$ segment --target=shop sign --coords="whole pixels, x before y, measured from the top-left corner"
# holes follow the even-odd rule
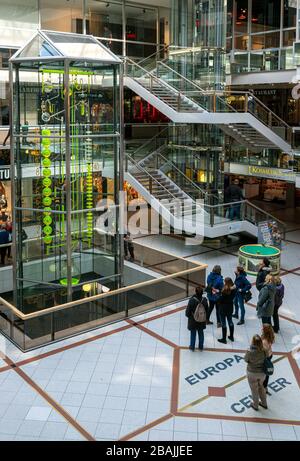
[[[249,170],[248,169],[249,175],[269,178],[288,181],[295,182],[296,178],[296,176],[294,172],[290,170],[285,170],[277,168],[264,167],[258,166],[254,166],[250,165]]]
[[[10,180],[10,168],[0,168],[0,179],[1,181]]]

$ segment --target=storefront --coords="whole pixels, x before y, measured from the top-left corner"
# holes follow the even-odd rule
[[[10,171],[10,167],[6,166],[7,167],[0,167],[0,223],[4,222],[8,219],[11,219],[12,210],[11,203],[11,184]]]
[[[296,195],[295,178],[295,174],[290,170],[285,170],[277,168],[272,168],[249,165],[233,164],[231,163],[224,166],[226,174],[225,186],[233,183],[234,179],[238,177],[245,199],[250,200],[255,200],[271,204],[276,204],[284,206],[288,208],[295,206]]]

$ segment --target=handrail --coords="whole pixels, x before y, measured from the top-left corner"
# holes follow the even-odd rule
[[[175,196],[162,184],[154,177],[151,174],[151,173],[134,160],[129,154],[126,154],[126,157],[130,159],[128,160],[135,164],[134,165],[148,176],[150,177],[152,181],[154,181],[162,188],[167,191],[169,195],[173,197],[174,199],[178,200],[178,197]],[[134,177],[134,173],[132,173],[133,175]],[[129,169],[128,172],[130,173]],[[149,191],[150,193],[152,192],[150,191]]]
[[[146,61],[154,56],[158,55],[162,50],[167,50],[172,46],[174,45],[169,44],[171,45],[165,45],[160,48],[160,49],[155,51],[155,52],[139,61],[137,62],[141,65],[144,61]]]
[[[220,90],[205,90],[196,83],[187,78],[162,61],[157,61],[157,64],[163,66],[168,69],[172,72],[180,77],[180,78],[196,88],[205,95],[213,94],[219,99],[221,99],[224,104],[233,111],[237,112],[237,110],[224,100],[220,98],[220,94],[226,95],[227,93],[232,94],[239,94],[253,98],[256,103],[265,109],[268,114],[270,114],[289,130],[291,130],[291,126],[289,125],[269,108],[258,98],[250,91],[242,91]]]
[[[134,155],[141,150],[146,146],[151,143],[152,143],[153,140],[160,137],[164,132],[169,130],[169,126],[167,126],[159,133],[155,135],[140,146],[132,153]]]
[[[179,169],[173,161],[168,159],[160,153],[155,154],[160,157],[167,163],[171,164],[174,169],[189,182],[192,186],[200,191],[203,195],[207,195],[208,193],[208,192],[204,190],[199,186],[195,183]]]
[[[195,266],[197,266],[157,278],[153,280],[149,280],[132,285],[124,287],[111,291],[76,300],[66,303],[58,305],[35,312],[25,314],[2,297],[0,297],[0,303],[9,308],[16,316],[22,320],[27,320],[49,314],[59,311],[77,306],[88,302],[101,300],[101,299],[125,293],[133,289],[154,285],[166,280],[167,280],[199,271],[208,268],[207,264],[200,263],[195,260],[187,260],[177,255],[172,255],[180,260]],[[159,249],[159,252],[169,256],[170,254]],[[143,246],[143,245],[136,242],[134,243]]]
[[[273,115],[272,116],[278,120],[289,129],[291,129],[293,128],[289,125],[282,119],[269,108],[258,98],[251,92],[249,91],[238,91],[232,90],[234,91],[228,90],[224,90],[223,93],[236,94],[246,95],[251,97],[252,98],[269,113]]]
[[[177,93],[177,96],[183,95],[182,94],[180,91],[169,85],[161,79],[156,76],[151,72],[148,71],[142,67],[137,63],[130,59],[131,58],[126,57],[125,60],[125,62],[129,62],[130,64],[139,68],[144,72],[144,75],[143,76],[147,75],[148,76],[152,79],[154,79],[157,83],[166,88],[170,91],[171,89]],[[128,77],[128,72],[126,68],[126,74]],[[152,93],[151,89],[148,88],[148,92],[149,91]]]

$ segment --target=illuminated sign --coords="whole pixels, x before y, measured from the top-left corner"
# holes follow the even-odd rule
[[[284,180],[288,181],[295,182],[296,176],[294,172],[290,170],[285,170],[277,168],[266,167],[256,166],[249,166],[249,170],[248,171],[250,175],[257,176],[265,177],[275,179]]]
[[[0,180],[10,180],[10,168],[1,168],[0,171]]]

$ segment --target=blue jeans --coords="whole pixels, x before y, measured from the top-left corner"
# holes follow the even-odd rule
[[[229,328],[234,326],[232,319],[232,314],[224,314],[220,313],[220,318],[222,326],[222,328],[226,328],[226,318],[227,320]]]
[[[240,219],[240,215],[241,205],[239,204],[235,205],[233,205],[230,207],[229,214],[229,218],[230,220],[234,220],[235,216],[238,220]]]
[[[194,349],[195,348],[196,336],[196,332],[198,332],[199,340],[199,349],[203,349],[204,341],[204,333],[203,329],[194,329],[192,330],[191,331],[190,344],[190,348]]]
[[[270,325],[272,324],[271,320],[271,316],[269,317],[262,317],[261,320],[262,320],[262,324],[270,324]]]
[[[235,311],[235,315],[238,316],[238,312],[240,308],[241,314],[241,321],[244,321],[245,315],[244,297],[243,294],[238,292],[235,297],[234,299]]]

